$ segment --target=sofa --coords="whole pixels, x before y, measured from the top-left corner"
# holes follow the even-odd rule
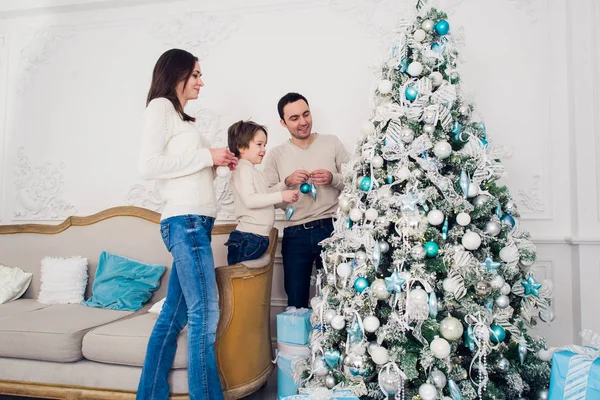
[[[58,225],[25,224],[0,226],[0,264],[33,273],[31,284],[22,298],[0,305],[0,394],[49,399],[134,399],[149,336],[157,316],[147,311],[152,305],[165,297],[172,259],[162,242],[158,227],[160,214],[138,207],[115,207],[87,217],[70,217]],[[235,225],[218,225],[214,226],[212,242],[219,294],[220,315],[216,343],[217,364],[226,399],[239,399],[259,389],[273,371],[270,319],[270,304],[273,264],[277,243],[278,229],[271,229],[269,250],[259,259],[235,265],[226,265],[224,244]],[[90,298],[99,255],[104,250],[143,262],[168,266],[159,287],[142,309],[134,312],[87,307],[81,304],[44,305],[37,301],[40,288],[40,260],[47,256],[59,257],[80,256],[87,258],[89,275],[85,298]],[[173,367],[169,377],[173,399],[187,399],[187,328],[180,335]]]

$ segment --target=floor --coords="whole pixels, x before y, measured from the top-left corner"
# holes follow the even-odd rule
[[[249,396],[243,398],[242,400],[277,400],[277,389],[276,391],[277,383],[277,370],[270,376],[270,377],[265,387]],[[0,395],[0,400],[27,400],[21,397],[7,396]]]

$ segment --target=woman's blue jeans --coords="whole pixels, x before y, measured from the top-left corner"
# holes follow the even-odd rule
[[[172,255],[174,260],[171,271],[166,299],[150,337],[137,395],[137,400],[167,400],[170,391],[167,379],[175,356],[178,334],[188,324],[188,381],[190,400],[217,400],[224,399],[217,369],[214,344],[219,317],[218,297],[214,262],[211,245],[211,233],[215,218],[196,215],[183,215],[164,219],[161,223],[161,232],[164,243]]]

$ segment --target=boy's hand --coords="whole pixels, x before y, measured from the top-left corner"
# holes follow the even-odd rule
[[[299,197],[299,191],[297,190],[286,190],[282,191],[282,198],[283,202],[289,203],[293,203],[297,201]]]
[[[312,172],[311,175],[312,180],[315,184],[316,185],[320,186],[327,185],[331,184],[333,177],[332,173],[330,171],[323,169],[319,169]]]
[[[284,182],[286,186],[290,187],[292,186],[299,185],[305,182],[309,179],[310,175],[309,171],[303,170],[297,170],[292,173],[292,174],[285,178]]]
[[[218,166],[226,166],[233,170],[237,166],[238,160],[233,153],[226,148],[211,148],[209,150],[211,154],[213,161],[213,165]]]

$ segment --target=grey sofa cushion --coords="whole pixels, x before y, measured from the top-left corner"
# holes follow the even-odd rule
[[[24,313],[40,309],[47,307],[47,305],[41,304],[37,300],[33,299],[28,299],[20,298],[20,299],[6,303],[0,305],[0,320],[10,317],[16,316]]]
[[[68,304],[66,305],[54,305],[32,311],[22,313],[3,319],[0,325],[0,356],[18,358],[64,362],[76,361],[83,358],[81,349],[83,336],[91,329],[133,314],[129,312],[87,307],[79,304]]]
[[[133,366],[143,366],[148,340],[157,319],[155,314],[145,313],[118,321],[93,329],[84,336],[83,343],[83,354],[86,359],[98,362]],[[172,369],[183,369],[188,367],[187,344],[187,326],[180,333],[177,344],[177,349]]]
[[[44,384],[105,389],[113,390],[136,391],[141,373],[142,368],[120,365],[114,365],[94,362],[86,360],[70,363],[60,363],[44,361],[9,358],[0,358],[0,379],[5,380],[23,382],[31,382]],[[171,393],[176,394],[188,394],[187,369],[172,370],[168,377]],[[116,392],[114,398],[132,398],[127,396],[120,397]],[[84,397],[88,399],[93,397]]]

